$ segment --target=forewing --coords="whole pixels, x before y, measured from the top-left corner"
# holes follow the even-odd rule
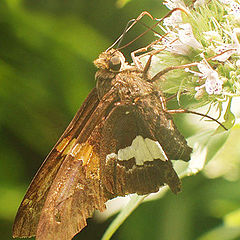
[[[28,237],[35,236],[41,212],[46,199],[50,188],[52,183],[56,176],[60,167],[67,156],[66,153],[73,143],[72,142],[81,131],[97,106],[98,106],[99,102],[96,89],[94,88],[90,93],[77,113],[61,137],[47,157],[32,181],[22,202],[18,210],[13,227],[13,237]]]
[[[110,91],[102,98],[102,99],[93,113],[91,117],[86,123],[84,127],[72,146],[66,153],[67,157],[62,164],[52,184],[47,196],[40,218],[37,231],[36,240],[56,240],[60,239],[65,240],[69,240],[86,225],[86,219],[91,216],[95,209],[102,211],[106,208],[104,204],[107,200],[100,182],[100,170],[99,141],[100,139],[102,126],[106,117],[114,105],[117,95]]]

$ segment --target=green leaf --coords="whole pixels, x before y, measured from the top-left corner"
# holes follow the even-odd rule
[[[234,227],[220,226],[208,232],[201,236],[202,237],[197,238],[197,240],[231,240],[235,239],[240,236],[240,227]]]
[[[231,112],[232,98],[230,98],[225,112],[224,117],[224,122],[221,123],[228,129],[232,128],[235,122],[235,115]],[[225,131],[221,126],[219,126],[216,131],[216,133],[222,132]]]
[[[226,226],[231,227],[239,227],[240,229],[240,209],[238,209],[228,214],[224,217],[224,222]]]
[[[240,158],[240,150],[238,146],[239,145],[234,143],[240,143],[240,125],[236,124],[232,129],[228,131],[229,135],[226,141],[222,147],[217,151],[211,159],[211,160],[207,165],[205,168],[205,174],[210,178],[214,178],[222,176],[230,180],[234,180],[239,178]]]

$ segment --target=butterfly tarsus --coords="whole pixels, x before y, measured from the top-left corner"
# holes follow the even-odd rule
[[[160,97],[162,105],[162,108],[164,112],[171,114],[175,114],[188,113],[197,115],[208,118],[214,121],[220,125],[224,130],[228,131],[228,129],[221,123],[216,119],[212,117],[205,114],[193,111],[186,109],[180,109],[182,108],[178,109],[168,110],[166,106],[166,102],[174,98],[177,94],[174,94],[174,95],[170,97],[167,99],[164,98],[166,97]],[[184,90],[183,94],[185,92]]]

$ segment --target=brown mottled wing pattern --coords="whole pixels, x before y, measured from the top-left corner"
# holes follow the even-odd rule
[[[57,174],[59,169],[66,157],[63,153],[69,146],[72,140],[77,136],[84,126],[99,102],[96,89],[93,89],[90,93],[77,113],[55,146],[49,154],[36,175],[35,176],[18,210],[15,220],[13,228],[13,237],[28,237],[35,236],[40,216],[42,210],[49,191],[51,185]]]

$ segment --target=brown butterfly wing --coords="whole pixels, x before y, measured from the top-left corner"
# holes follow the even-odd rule
[[[37,227],[42,209],[47,197],[51,185],[57,174],[59,169],[66,157],[64,151],[71,145],[71,141],[78,135],[89,118],[92,114],[99,102],[96,89],[94,88],[90,93],[77,113],[55,146],[46,158],[44,162],[38,172],[35,176],[19,208],[14,222],[13,229],[13,237],[28,237],[35,236],[36,234]]]
[[[36,239],[41,240],[51,240],[58,239],[67,240],[72,239],[73,236],[86,226],[86,219],[92,216],[93,210],[98,209],[102,212],[105,208],[104,202],[107,200],[103,197],[103,193],[100,185],[98,169],[99,163],[99,159],[93,150],[91,145],[85,144],[75,157],[69,155],[64,162],[59,170],[57,175],[52,185],[42,211],[37,231]],[[91,164],[96,168],[89,169],[89,165],[85,165],[83,162]]]
[[[100,172],[99,143],[101,136],[101,131],[104,120],[113,106],[117,95],[110,91],[102,98],[102,99],[93,113],[90,119],[86,122],[85,126],[80,133],[72,146],[66,153],[67,155],[59,169],[49,191],[44,205],[41,214],[37,230],[36,239],[39,240],[52,240],[56,239],[69,240],[83,228],[85,227],[87,218],[91,217],[94,210],[97,209],[101,211],[105,209],[105,203],[108,199],[105,195],[100,180]]]
[[[189,160],[192,149],[188,146],[186,141],[176,127],[171,116],[164,112],[160,91],[155,91],[134,72],[130,76],[124,73],[117,75],[120,79],[118,83],[122,85],[118,92],[121,94],[122,99],[111,111],[105,121],[102,131],[102,137],[100,143],[101,162],[103,167],[101,169],[102,182],[110,196],[114,196],[125,195],[131,193],[146,194],[158,191],[161,185],[168,184],[172,191],[175,193],[179,192],[181,184],[179,179],[172,166],[171,160],[178,159]],[[139,95],[140,88],[145,94]]]
[[[157,192],[160,186],[162,186],[167,183],[174,193],[178,193],[180,190],[181,184],[177,175],[172,166],[171,162],[164,153],[164,150],[156,149],[157,146],[160,146],[159,142],[154,130],[155,127],[153,121],[145,121],[144,117],[136,104],[132,105],[121,104],[113,108],[105,122],[102,132],[103,137],[100,143],[102,165],[104,165],[101,176],[103,184],[111,197],[122,196],[132,193],[136,193],[142,195]],[[139,163],[138,159],[143,161]],[[126,153],[122,154],[121,155],[121,151]],[[150,110],[152,115],[153,111]]]
[[[52,184],[43,208],[39,222],[36,239],[39,240],[58,239],[69,240],[86,226],[86,219],[92,216],[93,211],[97,209],[101,211],[105,210],[105,202],[113,197],[132,193],[145,194],[158,191],[159,187],[165,184],[169,185],[173,192],[177,193],[180,189],[180,181],[172,166],[171,161],[166,158],[157,158],[150,162],[146,162],[141,166],[136,166],[132,160],[120,162],[117,158],[112,158],[107,157],[113,153],[117,154],[119,149],[127,147],[131,145],[134,139],[138,136],[156,141],[157,138],[151,122],[147,122],[141,112],[139,106],[119,102],[116,92],[110,91],[104,96],[74,143],[70,149],[66,152],[67,156],[60,168]]]

